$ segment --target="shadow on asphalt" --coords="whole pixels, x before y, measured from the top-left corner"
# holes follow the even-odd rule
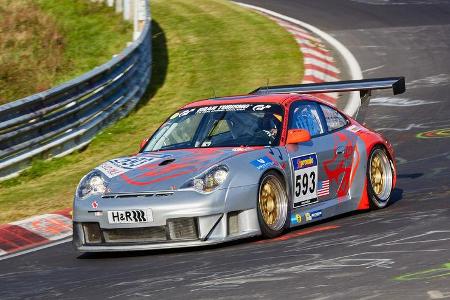
[[[398,202],[399,201],[403,199],[403,189],[398,188],[394,188],[394,190],[392,192],[391,198],[389,206],[391,206]]]
[[[194,247],[170,249],[152,250],[114,252],[92,253],[83,253],[78,256],[77,259],[99,259],[120,258],[150,256],[192,253],[198,252],[199,253],[211,250],[224,250],[232,246],[240,245],[245,246],[253,245],[253,242],[257,242],[263,239],[260,237],[252,237],[254,238],[249,238],[212,245],[198,246]]]
[[[414,179],[420,177],[424,175],[423,173],[413,173],[411,174],[399,174],[398,173],[397,178],[405,178]]]

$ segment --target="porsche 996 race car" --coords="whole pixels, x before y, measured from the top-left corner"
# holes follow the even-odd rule
[[[101,164],[82,178],[76,191],[73,206],[73,243],[78,250],[83,252],[140,250],[208,245],[255,236],[270,238],[278,236],[288,229],[356,210],[385,208],[388,204],[397,179],[393,147],[385,138],[329,104],[314,97],[314,93],[353,91],[360,92],[364,108],[373,89],[392,89],[395,95],[405,91],[404,77],[364,80],[268,87],[260,88],[247,95],[207,99],[188,104],[168,118],[151,137],[142,141],[139,153],[132,156],[115,158]]]

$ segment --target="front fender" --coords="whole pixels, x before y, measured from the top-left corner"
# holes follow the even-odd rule
[[[255,208],[260,180],[264,173],[270,170],[275,170],[281,174],[284,178],[286,183],[286,189],[289,190],[290,186],[288,183],[290,178],[289,171],[289,159],[285,147],[272,147],[262,149],[257,151],[247,152],[229,159],[224,163],[230,168],[230,177],[228,185],[228,191],[225,203],[226,211],[242,210]]]

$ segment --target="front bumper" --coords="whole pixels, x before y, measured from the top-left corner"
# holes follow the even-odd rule
[[[248,201],[253,198],[254,186],[236,188],[219,190],[209,194],[200,194],[194,191],[183,191],[173,192],[168,196],[157,198],[128,197],[122,198],[104,198],[88,199],[74,202],[74,227],[73,241],[74,245],[79,251],[92,252],[127,251],[191,247],[215,244],[253,236],[260,235],[255,200]],[[153,221],[148,223],[124,224],[109,224],[107,211],[116,210],[132,210],[134,209],[151,209],[153,213]],[[234,199],[227,203],[224,199]]]
[[[82,245],[76,246],[76,249],[81,252],[110,252],[133,251],[155,250],[166,249],[171,249],[184,248],[205,246],[218,244],[227,242],[239,239],[242,239],[261,235],[259,230],[254,230],[254,231],[226,237],[222,239],[215,239],[178,242],[152,243],[146,244],[135,243],[129,244],[101,245]],[[75,238],[74,241],[75,244]]]

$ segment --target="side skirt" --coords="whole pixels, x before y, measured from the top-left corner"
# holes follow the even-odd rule
[[[355,204],[350,197],[346,196],[346,197],[337,198],[311,205],[297,208],[293,208],[290,216],[291,220],[290,228],[296,227],[318,221],[323,220],[342,214],[355,210]]]

